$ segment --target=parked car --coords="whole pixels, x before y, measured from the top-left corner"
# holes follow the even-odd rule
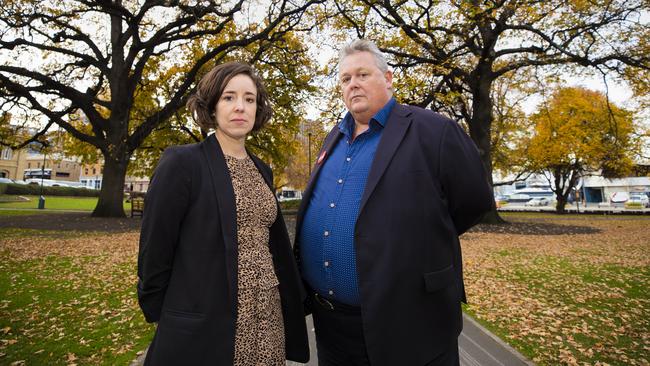
[[[525,206],[547,206],[551,203],[551,199],[547,197],[534,197],[529,201],[525,203]]]
[[[279,202],[285,201],[300,200],[302,197],[302,192],[297,190],[286,190],[284,189],[276,194]]]
[[[526,194],[521,194],[517,193],[515,194],[511,194],[508,198],[508,202],[511,203],[523,203],[528,202],[531,198],[530,196]]]
[[[641,204],[642,207],[650,207],[650,200],[646,194],[642,193],[631,193],[627,202],[625,203],[636,203]]]
[[[71,187],[73,182],[64,181],[60,181],[48,179],[35,178],[31,178],[26,180],[27,184],[41,185],[41,181],[44,187],[52,186],[55,187],[59,186],[60,187]]]
[[[628,192],[615,192],[611,194],[610,198],[610,202],[613,203],[623,203],[629,200],[629,196]]]
[[[8,178],[2,177],[0,177],[0,183],[10,184],[15,182],[14,181]]]

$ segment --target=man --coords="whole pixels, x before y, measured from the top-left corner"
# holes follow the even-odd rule
[[[307,309],[312,312],[316,331],[319,365],[373,365],[459,365],[457,339],[462,328],[461,303],[464,299],[461,253],[458,236],[474,225],[493,204],[492,194],[475,145],[456,123],[431,111],[396,103],[392,96],[392,76],[384,57],[374,44],[366,40],[357,40],[342,49],[339,62],[339,80],[348,114],[327,136],[304,196],[297,220],[296,255],[310,298]]]

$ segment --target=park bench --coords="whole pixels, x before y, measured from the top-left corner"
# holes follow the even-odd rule
[[[131,217],[138,216],[142,217],[144,208],[144,197],[132,197],[130,201],[131,203]]]

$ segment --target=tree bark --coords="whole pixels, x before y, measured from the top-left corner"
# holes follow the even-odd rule
[[[124,191],[124,186],[127,168],[130,156],[119,157],[119,158],[105,156],[102,184],[98,202],[92,214],[93,217],[126,217],[123,207]]]
[[[470,137],[477,146],[490,186],[493,187],[491,148],[491,127],[493,119],[492,113],[493,105],[490,94],[491,87],[493,80],[491,77],[491,65],[488,63],[481,63],[470,76],[474,80],[472,90],[473,97],[472,106],[472,117],[468,124]],[[499,215],[495,203],[492,210],[485,215],[481,222],[488,224],[497,224],[506,222]]]
[[[557,195],[556,209],[556,213],[561,214],[565,214],[566,212],[566,208],[565,208],[567,201],[566,197],[563,195]]]

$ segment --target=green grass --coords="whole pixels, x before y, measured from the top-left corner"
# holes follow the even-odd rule
[[[136,357],[136,353],[146,348],[153,333],[152,325],[146,324],[140,313],[135,295],[135,261],[111,263],[111,258],[105,255],[82,257],[51,256],[26,260],[14,260],[7,251],[0,254],[0,346],[0,364],[8,365],[21,361],[28,365],[127,365]]]
[[[55,212],[50,210],[27,209],[2,208],[0,205],[0,216],[20,216],[37,215],[50,213]]]
[[[98,200],[98,197],[76,197],[54,196],[45,196],[45,208],[49,210],[69,210],[90,211],[94,210]],[[24,196],[30,199],[30,201],[20,202],[4,202],[0,203],[0,208],[29,209],[37,209],[38,205],[38,196]],[[126,211],[130,210],[130,203],[124,202],[123,206]],[[2,211],[7,211],[5,210],[0,210],[0,215]]]
[[[99,232],[85,232],[70,230],[45,230],[35,229],[13,228],[0,228],[0,237],[7,239],[16,238],[29,238],[29,237],[40,240],[41,239],[60,239],[73,238],[81,236],[96,235],[104,234]]]
[[[615,217],[626,218],[643,219],[650,220],[650,215],[610,214],[578,214],[574,213],[558,214],[553,211],[543,212],[531,212],[519,211],[515,212],[511,211],[499,211],[499,215],[506,220],[514,218],[531,219],[539,218],[552,219],[578,219],[601,218],[610,218]]]
[[[627,267],[619,265],[571,261],[566,258],[551,256],[539,256],[526,261],[526,250],[499,250],[491,254],[508,264],[508,269],[497,267],[492,270],[492,275],[522,289],[522,296],[529,296],[546,304],[539,313],[530,313],[527,318],[542,324],[557,321],[557,332],[548,327],[543,341],[538,334],[515,337],[509,329],[517,320],[506,317],[500,318],[498,322],[491,322],[480,319],[470,305],[463,308],[482,325],[517,349],[529,359],[539,358],[544,359],[549,352],[548,339],[557,340],[562,348],[571,351],[579,363],[592,364],[603,362],[613,365],[625,365],[617,352],[623,349],[628,360],[647,360],[648,353],[640,342],[644,333],[650,326],[650,321],[647,317],[647,306],[650,301],[650,296],[647,291],[650,275],[650,267]],[[614,334],[611,330],[630,324],[629,318],[635,326]],[[543,312],[549,309],[556,309],[556,313],[550,317]]]

